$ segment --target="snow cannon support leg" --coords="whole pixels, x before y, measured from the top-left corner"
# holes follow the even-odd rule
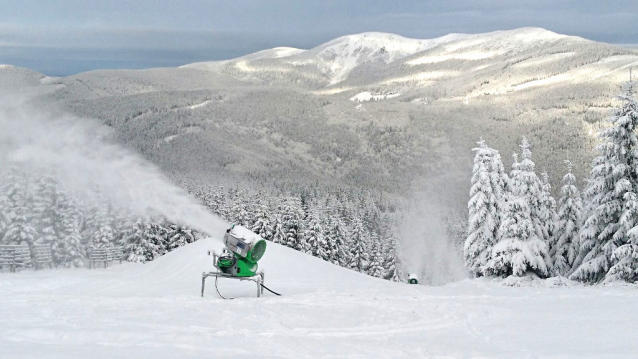
[[[202,282],[201,293],[201,297],[204,297],[205,284],[206,274],[207,273],[203,272],[202,277]]]

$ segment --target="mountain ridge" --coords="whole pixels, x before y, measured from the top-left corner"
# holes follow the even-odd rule
[[[284,56],[260,56],[261,53],[277,53],[277,48],[269,49],[237,58],[220,61],[202,62],[184,65],[180,68],[195,68],[207,70],[233,72],[228,66],[234,66],[237,74],[257,72],[260,64],[252,67],[250,61],[265,60],[274,60],[262,65],[271,65],[263,71],[280,72],[284,73],[293,71],[294,67],[315,66],[316,75],[324,77],[324,87],[334,85],[344,81],[353,70],[359,66],[372,62],[387,64],[442,46],[451,46],[456,43],[458,48],[504,39],[510,42],[545,42],[568,38],[586,40],[576,37],[558,34],[554,32],[540,28],[518,28],[520,29],[498,31],[478,34],[464,34],[454,33],[431,39],[417,39],[407,38],[396,34],[379,32],[367,32],[342,36],[307,50],[295,49]],[[467,39],[473,42],[463,44]]]

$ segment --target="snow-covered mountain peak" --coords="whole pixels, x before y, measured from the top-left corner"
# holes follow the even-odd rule
[[[500,33],[510,35],[517,38],[522,39],[534,40],[549,39],[553,39],[564,38],[568,36],[566,35],[559,34],[549,30],[543,28],[533,27],[524,27],[511,30],[507,30],[490,33],[489,34]]]
[[[345,79],[352,69],[366,62],[378,61],[386,64],[405,57],[428,49],[443,43],[448,42],[468,36],[460,34],[452,34],[437,38],[424,40],[407,38],[396,34],[373,32],[363,33],[343,36],[314,48],[294,58],[296,63],[314,63],[321,67],[331,78],[331,84],[337,83]]]
[[[336,39],[310,50],[314,55],[326,60],[332,59],[361,58],[367,55],[376,55],[372,59],[378,58],[387,62],[391,62],[399,58],[427,49],[440,43],[450,41],[464,35],[447,35],[443,37],[429,40],[424,40],[407,38],[396,34],[373,32],[364,33],[344,36]]]

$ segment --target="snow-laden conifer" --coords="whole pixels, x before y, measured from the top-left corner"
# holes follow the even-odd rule
[[[633,192],[627,192],[624,197],[625,201],[625,210],[622,215],[620,220],[620,224],[627,232],[627,239],[625,243],[616,248],[612,254],[611,259],[613,264],[609,270],[605,278],[605,282],[620,281],[634,282],[638,280],[638,196]]]
[[[140,218],[138,218],[135,223],[134,227],[129,230],[127,234],[126,244],[124,248],[125,258],[127,261],[134,262],[145,262],[154,258],[154,254],[158,253],[159,251],[155,242],[153,241],[150,229],[150,225]]]
[[[369,265],[368,240],[368,234],[365,230],[361,218],[355,217],[352,224],[351,238],[352,244],[350,268],[360,272],[365,273]]]
[[[245,191],[239,189],[235,189],[234,193],[234,197],[232,199],[231,209],[232,217],[232,223],[244,226],[250,228],[252,225],[252,219],[249,213],[248,208],[248,200],[247,195]]]
[[[556,202],[552,195],[551,185],[549,181],[549,176],[547,172],[543,172],[540,177],[541,185],[541,206],[539,215],[543,228],[543,234],[549,249],[551,252],[551,247],[555,242],[555,228],[558,221],[557,206]]]
[[[499,242],[493,247],[492,258],[486,267],[487,274],[491,275],[506,276],[510,275],[521,276],[527,273],[532,272],[543,277],[548,276],[551,261],[549,257],[547,243],[544,237],[544,226],[541,220],[540,214],[542,207],[542,189],[541,182],[534,172],[535,165],[531,158],[528,140],[524,137],[521,144],[522,154],[522,159],[519,163],[515,154],[509,184],[511,192],[506,196],[498,232]]]
[[[568,172],[563,178],[563,185],[559,202],[558,221],[556,225],[553,244],[550,249],[550,255],[553,261],[554,270],[557,275],[564,276],[568,275],[572,268],[578,252],[578,232],[580,228],[582,208],[582,203],[579,191],[576,185],[576,179],[572,172],[572,165],[570,161],[566,160]]]
[[[268,213],[268,206],[263,198],[259,198],[257,201],[255,213],[255,218],[256,219],[252,220],[253,224],[251,230],[263,238],[267,240],[272,240],[273,230]]]
[[[599,156],[594,160],[589,182],[585,190],[585,198],[591,202],[592,210],[585,222],[580,234],[580,252],[577,259],[578,268],[570,275],[572,279],[593,283],[602,281],[614,263],[625,257],[627,247],[614,256],[616,249],[630,243],[628,233],[631,229],[632,221],[625,212],[632,211],[633,193],[637,193],[638,139],[636,133],[638,122],[638,106],[634,97],[633,84],[626,84],[625,94],[619,97],[623,105],[615,111],[614,115],[606,119],[610,126],[599,133],[602,142],[597,148]],[[628,218],[621,222],[623,216]]]
[[[195,242],[196,237],[192,230],[188,228],[176,224],[172,224],[166,228],[167,246],[167,250],[170,251],[174,250],[187,244]]]
[[[111,214],[108,205],[103,204],[97,209],[94,225],[95,226],[92,240],[91,245],[92,248],[99,248],[110,247],[114,241],[115,235],[113,224],[114,219]]]
[[[482,139],[474,150],[476,153],[474,161],[470,199],[468,203],[469,214],[468,221],[468,236],[465,243],[464,252],[466,265],[472,275],[477,276],[483,275],[483,268],[489,261],[492,248],[497,241],[497,232],[499,225],[499,209],[507,181],[502,170],[503,166],[497,151],[488,147]]]
[[[272,239],[271,237],[272,242],[281,244],[286,245],[287,243],[287,239],[281,216],[279,213],[275,213],[275,218],[273,222],[273,227],[272,232],[273,230]]]
[[[374,232],[371,236],[371,240],[370,251],[369,255],[370,261],[369,267],[367,273],[371,276],[379,278],[383,278],[385,275],[385,270],[383,266],[384,265],[382,249],[380,241]]]
[[[343,267],[348,267],[351,261],[350,250],[347,244],[348,232],[343,220],[337,211],[332,219],[330,225],[329,236],[333,242],[332,253],[332,262]]]
[[[9,245],[17,245],[24,244],[28,245],[32,256],[32,261],[35,254],[35,244],[38,234],[34,225],[35,221],[32,207],[28,192],[28,183],[25,177],[14,174],[10,182],[3,185],[3,190],[8,199],[8,206],[5,211],[9,223],[6,228],[2,240],[2,244]]]
[[[292,248],[300,251],[304,251],[305,247],[303,235],[303,224],[302,226],[303,213],[300,200],[298,198],[290,197],[285,199],[283,207],[283,219],[286,236],[286,245]]]
[[[37,179],[33,191],[32,202],[32,206],[34,221],[38,235],[37,243],[50,245],[62,234],[55,231],[55,223],[60,222],[59,215],[56,210],[56,189],[57,185],[54,179],[48,176],[44,176]]]
[[[547,245],[538,237],[537,232],[532,220],[530,208],[525,198],[512,195],[507,195],[504,211],[499,230],[500,241],[493,247],[491,258],[485,269],[486,275],[500,276],[505,277],[510,275],[521,276],[527,273],[532,272],[543,277],[548,275],[547,260]]]
[[[532,154],[530,149],[530,145],[526,137],[523,137],[520,146],[522,151],[521,156],[521,161],[516,163],[510,176],[510,185],[511,193],[516,197],[521,197],[526,201],[529,208],[533,227],[536,234],[537,238],[547,243],[548,239],[545,234],[545,224],[542,217],[543,201],[543,191],[541,181],[535,172],[535,164],[531,158]]]
[[[394,233],[390,233],[386,239],[386,243],[384,257],[385,276],[384,279],[396,282],[404,282],[403,274],[401,270],[398,249],[398,245],[397,240]]]
[[[82,238],[80,234],[80,229],[82,214],[77,202],[71,199],[68,195],[58,188],[56,198],[56,211],[58,220],[55,224],[57,236],[51,244],[53,261],[56,266],[63,267],[79,267],[83,265],[83,256],[81,248],[81,244]]]
[[[314,256],[323,258],[327,256],[325,245],[325,241],[323,237],[323,230],[321,226],[318,218],[316,214],[311,212],[308,216],[308,222],[305,229],[304,234],[304,252],[308,253]]]

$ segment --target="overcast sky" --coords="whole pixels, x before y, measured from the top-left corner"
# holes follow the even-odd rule
[[[620,44],[638,44],[638,0],[607,1],[601,0],[538,0],[528,1],[506,0],[415,1],[337,0],[229,0],[225,1],[113,0],[0,0],[0,62],[31,68],[49,75],[64,75],[101,68],[142,68],[180,65],[200,61],[226,59],[277,46],[310,48],[342,35],[370,31],[390,32],[413,38],[432,38],[451,33],[476,33],[530,26],[541,27],[560,33],[579,36],[598,41]]]

